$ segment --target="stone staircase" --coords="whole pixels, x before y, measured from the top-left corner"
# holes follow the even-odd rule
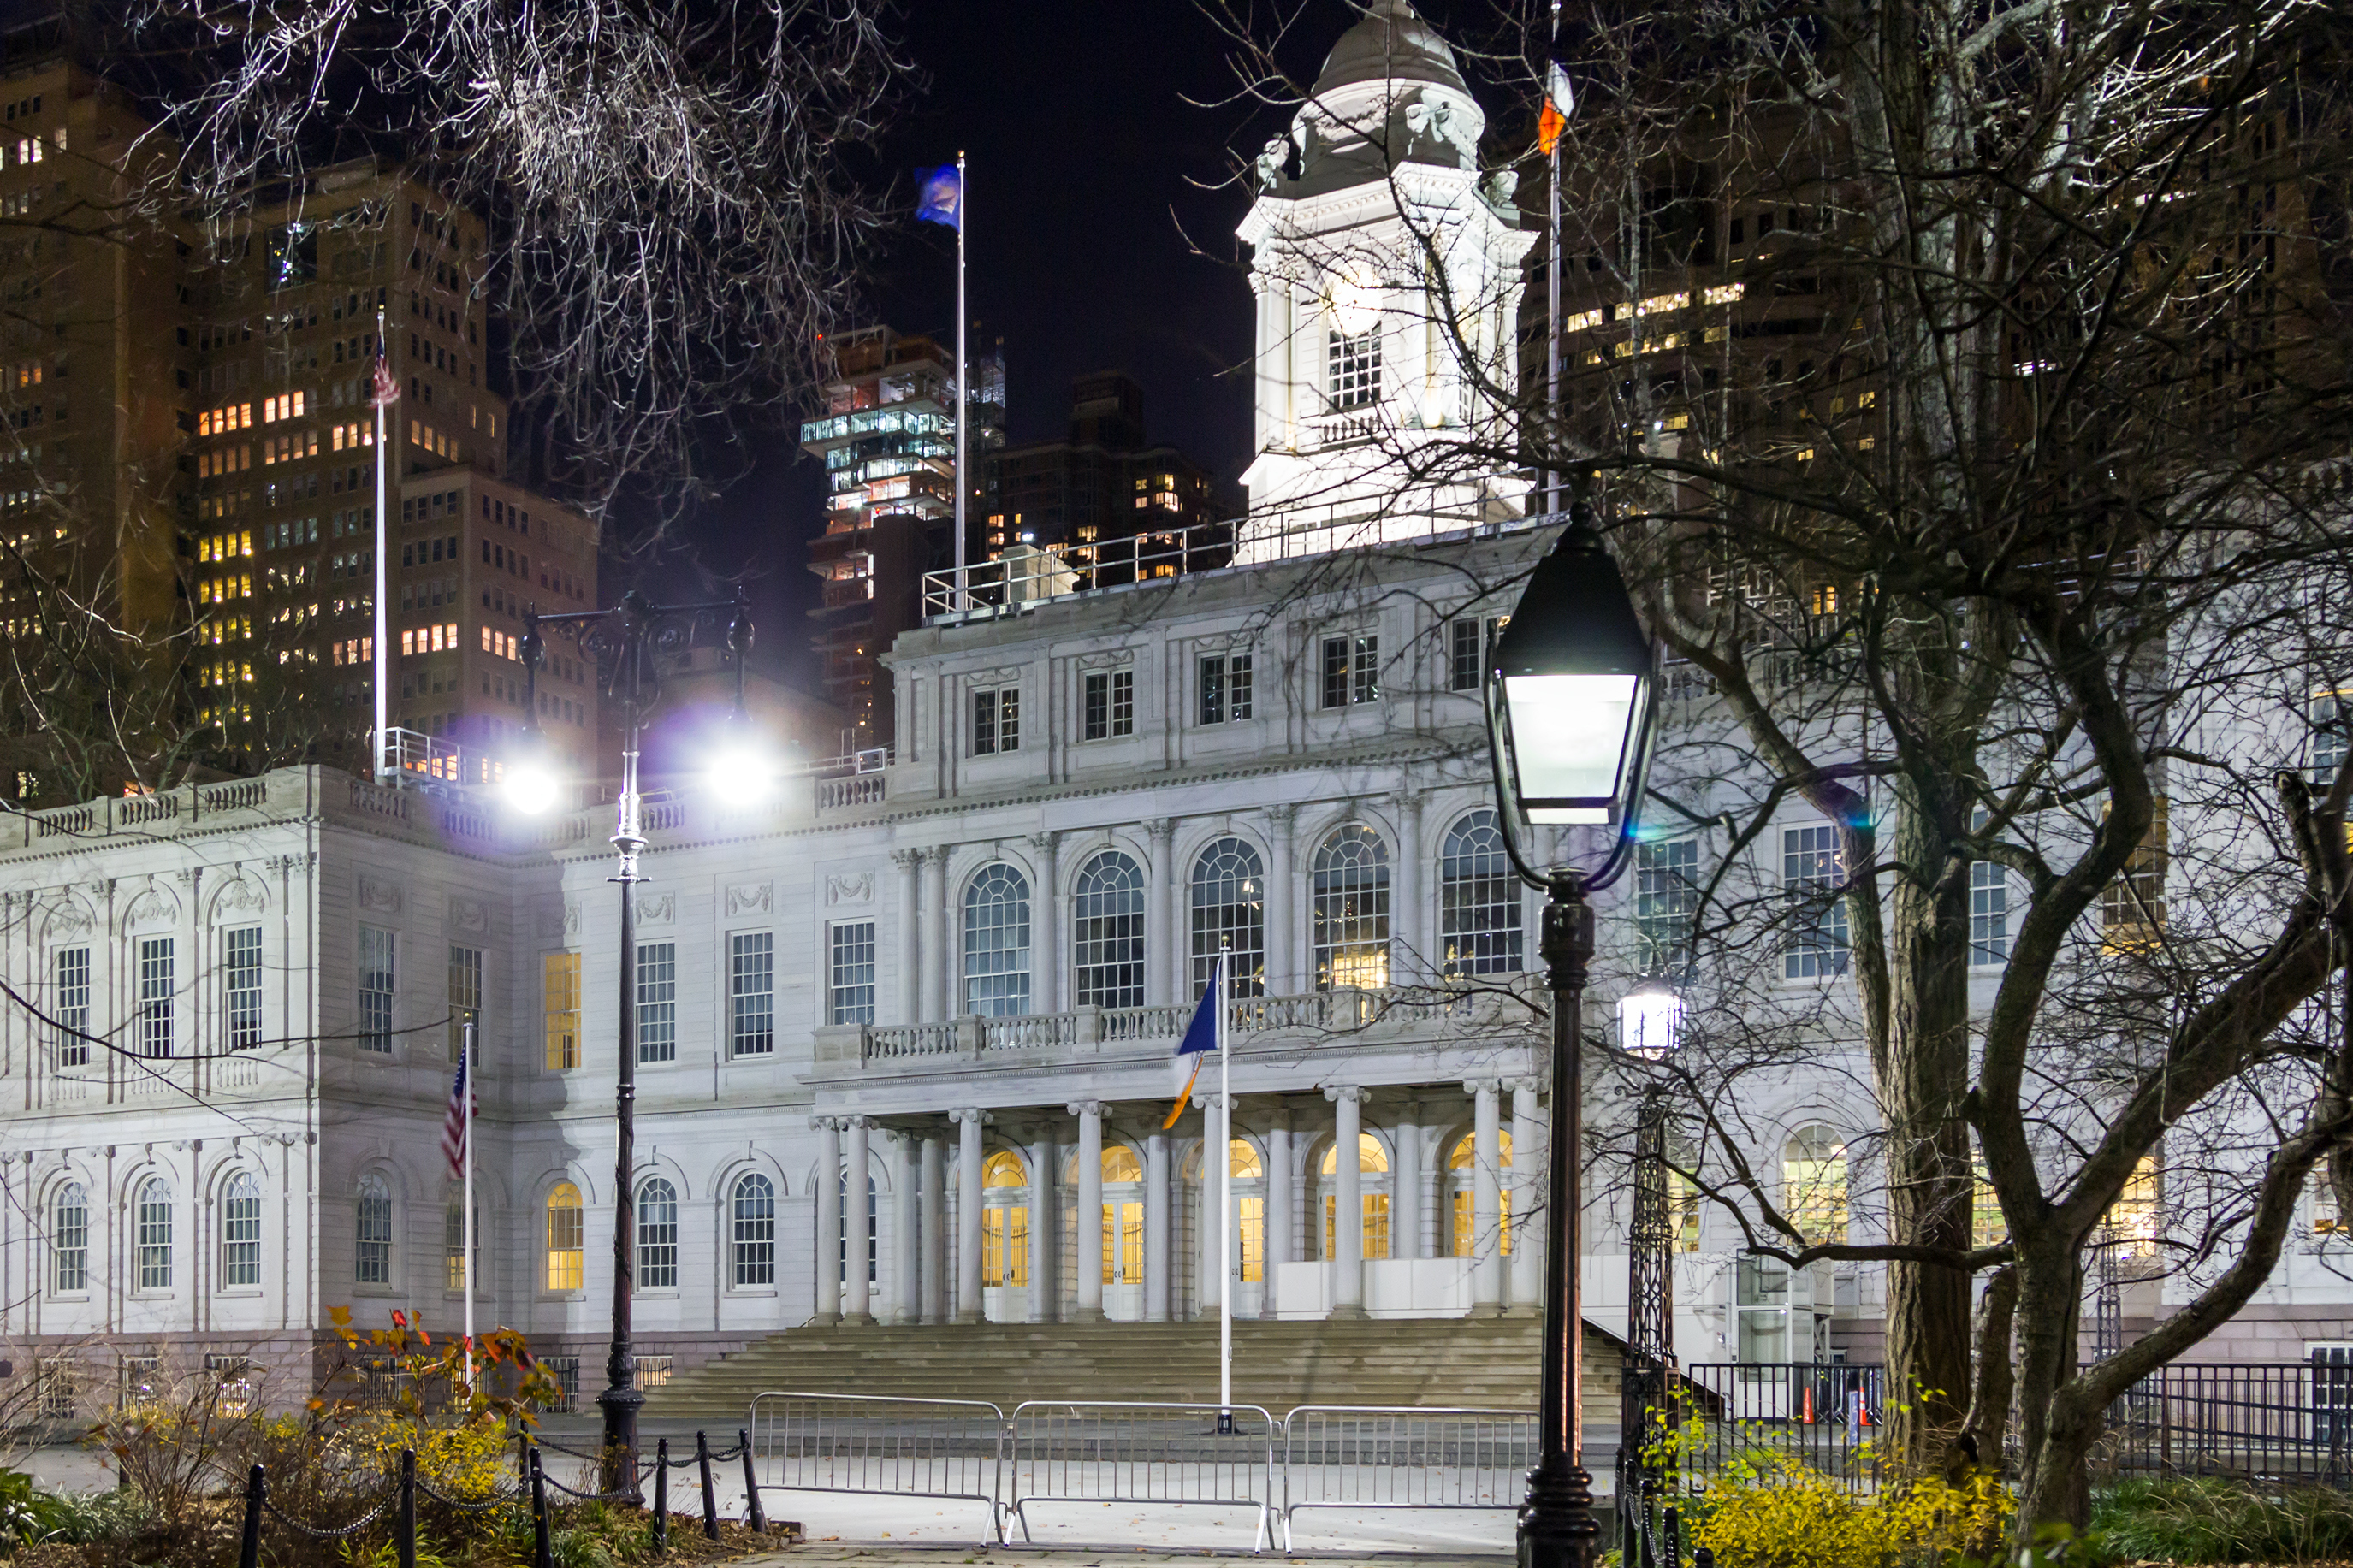
[[[1023,1400],[1214,1403],[1218,1391],[1218,1326],[1214,1321],[804,1327],[768,1336],[742,1351],[682,1373],[649,1394],[645,1421],[729,1429],[742,1423],[754,1394],[779,1391],[989,1401],[1009,1412]],[[1537,1398],[1539,1326],[1532,1318],[1238,1321],[1234,1326],[1233,1398],[1281,1415],[1300,1404],[1535,1409]],[[1615,1428],[1619,1422],[1620,1345],[1614,1337],[1588,1326],[1584,1399],[1588,1426]]]

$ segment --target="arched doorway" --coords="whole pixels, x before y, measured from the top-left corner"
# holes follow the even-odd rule
[[[1361,1230],[1365,1260],[1387,1259],[1391,1254],[1390,1217],[1391,1208],[1389,1162],[1384,1146],[1376,1135],[1366,1132],[1358,1134],[1358,1155],[1361,1187]],[[1325,1150],[1318,1180],[1318,1205],[1322,1258],[1337,1258],[1338,1146],[1335,1142]]]
[[[1031,1212],[1026,1163],[1013,1151],[1000,1150],[987,1155],[982,1170],[982,1292],[984,1318],[993,1321],[1020,1321],[1028,1319],[1028,1291],[1030,1282],[1029,1220]]]
[[[1122,1144],[1104,1149],[1102,1156],[1103,1310],[1108,1319],[1140,1321],[1144,1316],[1145,1232],[1145,1192],[1143,1165],[1135,1151]]]

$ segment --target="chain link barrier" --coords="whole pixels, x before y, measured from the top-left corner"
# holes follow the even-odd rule
[[[396,1482],[390,1486],[369,1511],[356,1520],[341,1527],[324,1528],[313,1526],[285,1512],[265,1496],[261,1505],[272,1518],[300,1533],[315,1540],[331,1541],[348,1538],[375,1522],[397,1499],[400,1489]]]

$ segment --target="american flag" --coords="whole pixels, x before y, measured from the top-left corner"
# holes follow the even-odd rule
[[[391,372],[381,342],[371,382],[371,405],[379,408],[387,407],[398,400],[401,395],[399,385]]]
[[[461,1052],[461,1058],[456,1073],[445,1119],[442,1144],[452,1179],[463,1180],[472,1110],[478,1110],[478,1104],[470,1105],[470,1065],[465,1058],[469,1053]]]

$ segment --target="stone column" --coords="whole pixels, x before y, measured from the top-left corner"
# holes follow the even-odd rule
[[[1220,1236],[1219,1207],[1219,1161],[1229,1158],[1229,1140],[1224,1133],[1225,1112],[1222,1098],[1213,1093],[1205,1097],[1198,1223],[1197,1226],[1198,1266],[1194,1317],[1213,1320],[1218,1312],[1219,1269],[1227,1265],[1224,1247],[1231,1245]]]
[[[923,1005],[925,1021],[939,1021],[953,1017],[954,964],[947,937],[951,928],[944,888],[947,850],[944,847],[922,849],[922,890],[920,898],[924,926],[921,948],[923,973]]]
[[[1050,1122],[1042,1123],[1029,1142],[1030,1186],[1029,1321],[1047,1324],[1059,1321],[1059,1215],[1056,1205],[1058,1145]]]
[[[952,1110],[949,1117],[959,1125],[956,1304],[952,1322],[980,1322],[984,1316],[982,1300],[983,1127],[989,1114],[977,1109]]]
[[[892,1244],[885,1310],[888,1321],[899,1324],[914,1323],[920,1316],[919,1204],[920,1181],[917,1141],[913,1134],[902,1131],[892,1134],[890,1163],[893,1205]]]
[[[1038,885],[1034,891],[1031,949],[1033,1006],[1038,1013],[1054,1013],[1068,1010],[1068,960],[1064,954],[1064,934],[1068,925],[1060,892],[1058,861],[1060,831],[1046,831],[1028,839],[1036,858]]]
[[[1331,1265],[1333,1286],[1331,1318],[1364,1318],[1363,1206],[1360,1144],[1362,1089],[1347,1085],[1325,1088],[1324,1097],[1335,1104],[1335,1182],[1333,1226],[1334,1257]]]
[[[810,1118],[810,1125],[820,1132],[819,1146],[812,1198],[816,1208],[814,1254],[815,1302],[812,1321],[828,1324],[839,1321],[841,1295],[839,1177],[841,1169],[840,1117],[818,1116]]]
[[[848,1133],[842,1197],[842,1219],[846,1247],[841,1316],[845,1323],[872,1324],[868,1262],[869,1227],[868,1183],[871,1178],[870,1131],[872,1121],[864,1115],[842,1118]]]
[[[1464,1090],[1472,1096],[1474,1108],[1474,1152],[1472,1163],[1472,1282],[1473,1315],[1487,1315],[1500,1310],[1503,1282],[1500,1250],[1500,1205],[1499,1081],[1493,1079],[1465,1081]]]
[[[1302,917],[1298,885],[1293,867],[1293,832],[1297,805],[1282,804],[1265,808],[1269,859],[1265,894],[1266,989],[1271,995],[1293,994],[1304,991],[1298,959]]]
[[[1540,1150],[1538,1079],[1525,1079],[1512,1080],[1512,1197],[1511,1207],[1512,1251],[1510,1267],[1509,1313],[1516,1317],[1539,1315],[1542,1306],[1541,1239],[1544,1227],[1536,1221],[1538,1176],[1544,1168]]]
[[[1395,797],[1399,842],[1397,850],[1391,916],[1391,984],[1411,983],[1439,971],[1442,955],[1437,950],[1433,925],[1426,917],[1421,834],[1422,800],[1419,793],[1402,788]]]
[[[1409,1260],[1422,1258],[1421,1181],[1422,1129],[1419,1124],[1419,1100],[1408,1099],[1398,1121],[1393,1126],[1391,1257]]]
[[[1103,1278],[1105,1241],[1103,1222],[1102,1158],[1103,1154],[1103,1107],[1100,1101],[1081,1101],[1069,1104],[1068,1112],[1080,1121],[1077,1162],[1076,1268],[1077,1277],[1076,1321],[1094,1321],[1103,1320]]]
[[[948,1285],[946,1229],[947,1204],[944,1168],[944,1139],[935,1131],[925,1131],[920,1141],[921,1225],[920,1312],[922,1322],[937,1324],[948,1321]]]
[[[1171,1276],[1170,1150],[1166,1133],[1155,1128],[1145,1139],[1145,1321],[1166,1321],[1170,1318]]]
[[[892,860],[898,872],[899,919],[898,923],[898,1005],[895,1021],[905,1026],[923,1021],[923,968],[925,959],[922,937],[921,854],[913,848],[892,850]]]
[[[1171,861],[1174,820],[1156,816],[1143,823],[1149,835],[1151,865],[1146,868],[1147,893],[1145,942],[1145,1001],[1148,1005],[1167,1005],[1184,1001],[1184,986],[1174,978],[1182,972],[1184,940],[1175,912]]]
[[[1266,1152],[1267,1182],[1265,1216],[1265,1283],[1262,1294],[1262,1316],[1271,1320],[1279,1311],[1278,1288],[1279,1266],[1295,1260],[1293,1248],[1295,1209],[1291,1112],[1287,1109],[1275,1111],[1270,1120]]]

